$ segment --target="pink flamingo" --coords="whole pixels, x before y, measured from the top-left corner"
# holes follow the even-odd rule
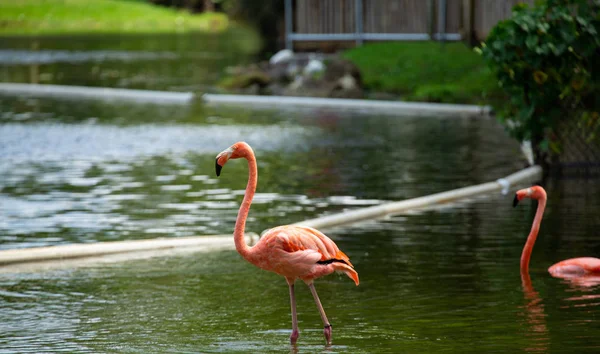
[[[538,205],[531,230],[522,252],[520,264],[521,269],[521,273],[528,273],[529,262],[534,245],[538,234],[546,203],[547,198],[545,190],[539,185],[517,191],[514,199],[513,206],[517,205],[519,201],[525,198],[530,198],[538,201]],[[600,259],[591,257],[582,257],[564,260],[551,266],[548,270],[551,275],[555,277],[566,278],[570,278],[588,276],[593,274],[600,275]]]
[[[289,340],[294,346],[299,336],[294,288],[295,279],[301,279],[307,284],[313,296],[322,319],[324,326],[324,333],[327,344],[331,344],[332,327],[327,318],[316,291],[313,283],[314,279],[330,274],[336,271],[344,273],[354,281],[358,287],[359,278],[348,257],[338,248],[334,242],[318,230],[308,227],[289,225],[276,227],[267,231],[262,236],[256,245],[250,247],[245,243],[244,234],[245,224],[256,188],[258,175],[255,156],[251,147],[246,142],[238,142],[216,156],[216,173],[218,177],[222,168],[229,159],[244,158],[248,160],[249,176],[244,198],[240,207],[235,225],[234,234],[235,247],[243,258],[260,268],[274,272],[285,277],[289,286],[292,321],[292,333]]]

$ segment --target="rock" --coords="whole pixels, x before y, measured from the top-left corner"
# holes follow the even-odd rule
[[[294,81],[289,84],[287,88],[290,90],[294,91],[298,91],[300,89],[304,86],[304,79],[302,76],[298,76]]]
[[[253,83],[248,86],[242,89],[241,91],[243,94],[250,95],[259,95],[263,92],[262,90],[264,86],[261,86],[256,83]]]
[[[253,70],[244,73],[240,73],[236,75],[227,78],[221,81],[220,86],[226,89],[232,90],[239,89],[244,89],[249,87],[253,85],[257,85],[258,87],[263,88],[267,86],[271,83],[271,79],[269,75],[261,71],[257,70]]]
[[[362,86],[362,82],[360,72],[357,66],[348,60],[337,57],[332,59],[327,62],[327,69],[325,73],[324,80],[332,82],[336,81],[347,74],[351,75],[356,81],[357,85]]]
[[[351,74],[347,73],[342,77],[338,80],[330,92],[329,97],[342,98],[364,98],[364,93],[361,87],[358,85],[356,80]]]
[[[344,76],[337,81],[339,87],[343,90],[348,90],[357,89],[358,87],[357,83],[354,77],[349,74],[345,74]]]
[[[300,74],[303,66],[298,64],[297,60],[289,60],[287,61],[278,63],[274,65],[270,65],[266,71],[273,80],[275,82],[283,82],[288,83],[294,80],[296,76]]]
[[[303,70],[303,75],[308,77],[315,78],[319,78],[323,73],[326,69],[325,65],[324,64],[321,60],[315,58],[311,58]]]
[[[278,52],[271,57],[269,61],[270,66],[271,65],[276,65],[290,61],[294,58],[294,52],[288,49],[283,49]]]
[[[298,76],[295,80],[286,87],[284,91],[284,95],[289,96],[317,97],[328,97],[329,95],[330,88],[322,82],[322,81],[303,76]]]
[[[283,96],[286,94],[285,89],[286,91],[286,87],[281,84],[274,82],[274,83],[270,85],[266,88],[264,89],[264,93],[266,94],[278,96]]]
[[[227,72],[229,76],[220,83],[223,88],[240,93],[251,93],[296,96],[332,97],[364,98],[364,93],[362,87],[361,75],[357,67],[351,62],[338,56],[312,53],[308,54],[302,53],[295,54],[289,50],[282,50],[274,55],[269,61],[242,67],[228,68]]]
[[[271,78],[274,83],[286,82],[286,83],[290,82],[290,77],[291,77],[288,71],[288,66],[286,65],[276,65],[274,66],[270,66],[266,71],[267,73]]]

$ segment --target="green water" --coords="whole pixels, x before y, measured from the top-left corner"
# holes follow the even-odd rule
[[[226,66],[243,64],[253,60],[259,48],[259,41],[255,35],[237,27],[222,34],[210,34],[194,33],[183,35],[122,35],[15,37],[0,38],[0,81],[7,82],[94,86],[182,91],[216,91],[214,86]]]
[[[235,251],[200,253],[32,272],[0,272],[0,353],[88,352],[93,353],[261,353],[266,352],[333,353],[528,352],[575,353],[600,351],[599,285],[577,285],[551,277],[546,270],[554,262],[575,256],[599,256],[600,193],[597,180],[555,180],[547,182],[548,207],[531,263],[531,288],[523,287],[519,274],[519,258],[536,206],[528,202],[512,209],[512,195],[496,194],[433,210],[407,213],[383,220],[325,231],[351,259],[362,280],[358,288],[345,276],[333,275],[317,280],[316,287],[333,327],[333,346],[325,347],[320,318],[309,291],[301,282],[296,287],[301,335],[296,349],[288,346],[291,324],[287,286],[283,278],[248,265]],[[229,162],[218,179],[214,175],[214,155],[238,140],[247,140],[257,152],[260,182],[247,226],[250,232],[345,210],[430,194],[499,178],[524,167],[518,147],[492,119],[405,118],[324,111],[291,111],[271,112],[206,108],[197,102],[189,106],[159,106],[5,97],[0,98],[0,249],[84,242],[231,233],[248,174],[243,161]],[[177,71],[164,72],[172,86],[145,80],[144,88],[172,88],[196,83]],[[59,83],[106,83],[84,74]],[[26,69],[1,66],[5,76]],[[54,64],[67,73],[70,64]],[[213,76],[198,75],[209,85]],[[225,65],[216,62],[211,72]],[[80,65],[91,71],[89,61]]]

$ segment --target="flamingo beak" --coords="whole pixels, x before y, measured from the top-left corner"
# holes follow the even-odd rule
[[[217,178],[219,176],[223,167],[232,156],[233,153],[235,148],[233,146],[223,151],[217,155],[215,165]]]
[[[216,173],[217,177],[221,175],[220,174],[222,167],[219,163],[217,158],[215,166],[216,166]]]
[[[516,193],[513,201],[513,207],[516,207],[518,205],[519,201],[517,194]]]

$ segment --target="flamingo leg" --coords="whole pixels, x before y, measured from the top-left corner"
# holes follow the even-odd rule
[[[330,345],[331,343],[332,331],[332,327],[328,320],[319,298],[313,283],[312,282],[308,284],[307,284],[310,289],[313,296],[316,304],[321,316],[324,326],[324,334],[327,344]]]
[[[291,310],[292,320],[292,333],[290,337],[290,341],[292,345],[295,345],[299,336],[299,331],[298,326],[296,306],[295,296],[294,285],[293,281],[288,281],[290,297]]]

